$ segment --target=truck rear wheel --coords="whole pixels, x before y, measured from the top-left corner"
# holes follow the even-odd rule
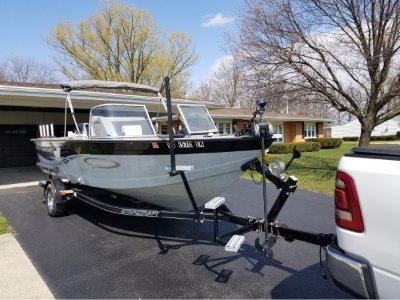
[[[66,209],[66,203],[59,203],[56,198],[57,196],[58,191],[56,190],[50,182],[46,188],[45,197],[45,198],[48,215],[52,217],[57,217],[65,215]]]

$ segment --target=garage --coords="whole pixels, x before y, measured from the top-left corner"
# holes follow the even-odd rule
[[[30,139],[36,136],[36,125],[0,125],[0,168],[11,167],[17,167],[30,166],[36,164],[36,153],[33,144]]]

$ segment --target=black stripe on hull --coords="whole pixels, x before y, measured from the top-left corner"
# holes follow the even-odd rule
[[[55,149],[60,147],[60,157],[66,157],[78,154],[101,155],[169,155],[170,151],[170,146],[168,140],[77,140],[73,141],[69,140],[45,139],[38,139],[34,140],[37,153],[47,158],[53,157]],[[261,147],[261,142],[259,137],[239,137],[235,138],[228,138],[224,139],[220,138],[198,139],[175,139],[175,154],[180,155],[198,153],[214,153],[259,150]],[[266,140],[266,148],[272,144],[272,139]]]

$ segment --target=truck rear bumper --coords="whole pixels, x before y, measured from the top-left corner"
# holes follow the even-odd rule
[[[327,246],[327,252],[326,257],[330,273],[335,283],[341,288],[351,293],[364,298],[375,298],[375,295],[373,287],[369,268],[367,264],[359,260],[353,258],[343,253],[343,251],[338,247],[334,245]]]

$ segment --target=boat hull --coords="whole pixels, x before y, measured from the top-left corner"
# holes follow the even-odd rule
[[[125,141],[112,144],[107,141],[75,141],[55,139],[35,139],[34,141],[40,161],[47,166],[52,166],[58,177],[67,179],[74,183],[100,188],[124,195],[168,209],[185,211],[193,208],[183,184],[181,176],[169,176],[170,159],[168,142],[163,140],[151,141]],[[175,145],[176,155],[176,165],[188,169],[185,173],[197,205],[202,206],[206,202],[223,192],[241,173],[240,166],[256,157],[259,152],[259,139],[250,139],[230,138],[232,139],[206,140],[178,140]]]

